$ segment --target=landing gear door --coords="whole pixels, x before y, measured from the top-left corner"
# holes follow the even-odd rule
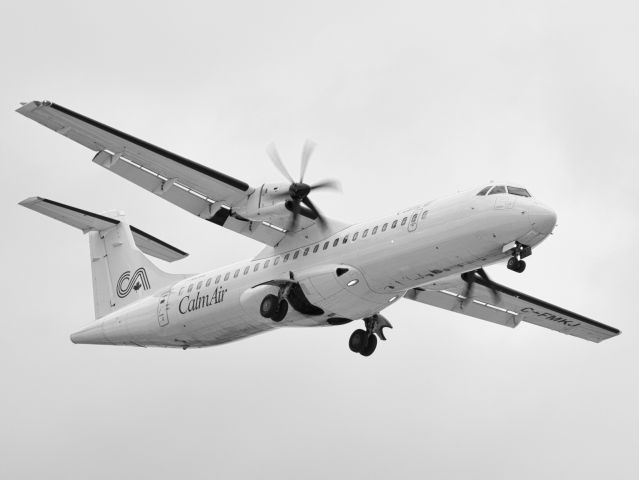
[[[169,302],[170,289],[163,293],[159,300],[157,313],[159,326],[163,327],[169,324],[168,309],[168,300]]]

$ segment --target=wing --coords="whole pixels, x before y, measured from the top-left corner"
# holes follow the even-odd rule
[[[107,216],[94,213],[47,199],[39,197],[32,197],[21,201],[20,205],[43,214],[86,232],[106,230],[120,223],[120,221]],[[166,261],[171,262],[185,258],[189,254],[133,226],[129,225],[136,245],[140,250],[147,254]]]
[[[484,279],[476,279],[472,293],[473,300],[462,303],[467,285],[463,279],[457,277],[409,290],[404,297],[420,302],[513,328],[523,321],[597,343],[620,334],[619,330],[565,309],[493,282],[492,286],[498,291],[496,298]]]
[[[17,111],[43,125],[97,152],[93,161],[122,177],[203,219],[272,246],[276,245],[285,235],[285,222],[281,225],[247,219],[233,213],[240,206],[245,205],[253,194],[259,195],[260,191],[239,180],[139,139],[51,102],[34,101],[23,105]],[[314,225],[313,219],[302,217],[300,230]]]

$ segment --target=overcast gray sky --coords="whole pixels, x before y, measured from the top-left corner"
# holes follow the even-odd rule
[[[639,108],[639,16],[635,2],[535,1],[369,2],[114,2],[4,2],[0,7],[0,155],[5,169],[0,205],[4,227],[0,242],[3,253],[0,424],[0,475],[4,478],[280,478],[594,478],[638,478],[639,415],[637,295]],[[191,253],[187,259],[163,268],[187,273],[206,270],[256,254],[261,245],[197,219],[91,163],[92,152],[13,112],[20,101],[48,99],[253,184],[282,180],[263,152],[268,142],[276,141],[291,170],[296,172],[302,143],[309,136],[319,144],[306,177],[313,181],[333,176],[343,182],[344,194],[322,193],[313,198],[327,215],[355,222],[499,178],[517,181],[559,213],[559,228],[534,254],[522,276],[495,265],[488,272],[500,282],[620,328],[623,335],[598,345],[525,324],[512,330],[405,300],[386,311],[395,327],[370,359],[352,354],[346,345],[353,325],[323,329],[285,329],[220,347],[189,351],[72,345],[68,333],[94,318],[87,238],[75,230],[15,205],[27,196],[40,195],[93,211],[125,209],[131,223]]]

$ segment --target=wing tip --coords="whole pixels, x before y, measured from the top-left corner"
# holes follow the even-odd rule
[[[20,102],[20,107],[15,110],[17,112],[21,114],[26,115],[36,109],[42,106],[48,106],[53,104],[53,102],[46,100],[39,101],[36,100],[28,102]]]
[[[20,205],[29,208],[33,205],[45,199],[41,198],[43,197],[35,196],[32,197],[29,197],[17,203]]]

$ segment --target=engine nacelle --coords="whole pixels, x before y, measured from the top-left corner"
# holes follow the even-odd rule
[[[356,319],[372,315],[388,305],[389,301],[394,295],[382,294],[377,294],[370,289],[362,273],[356,268],[350,265],[340,264],[329,264],[312,268],[295,274],[295,278],[299,283],[303,291],[310,302],[325,310],[346,318]]]
[[[287,201],[290,200],[288,196],[281,196],[282,193],[288,192],[289,185],[281,183],[279,184],[264,184],[249,197],[245,204],[234,208],[234,212],[240,216],[255,221],[270,221],[276,218],[286,218],[290,216],[291,212],[287,207]]]

